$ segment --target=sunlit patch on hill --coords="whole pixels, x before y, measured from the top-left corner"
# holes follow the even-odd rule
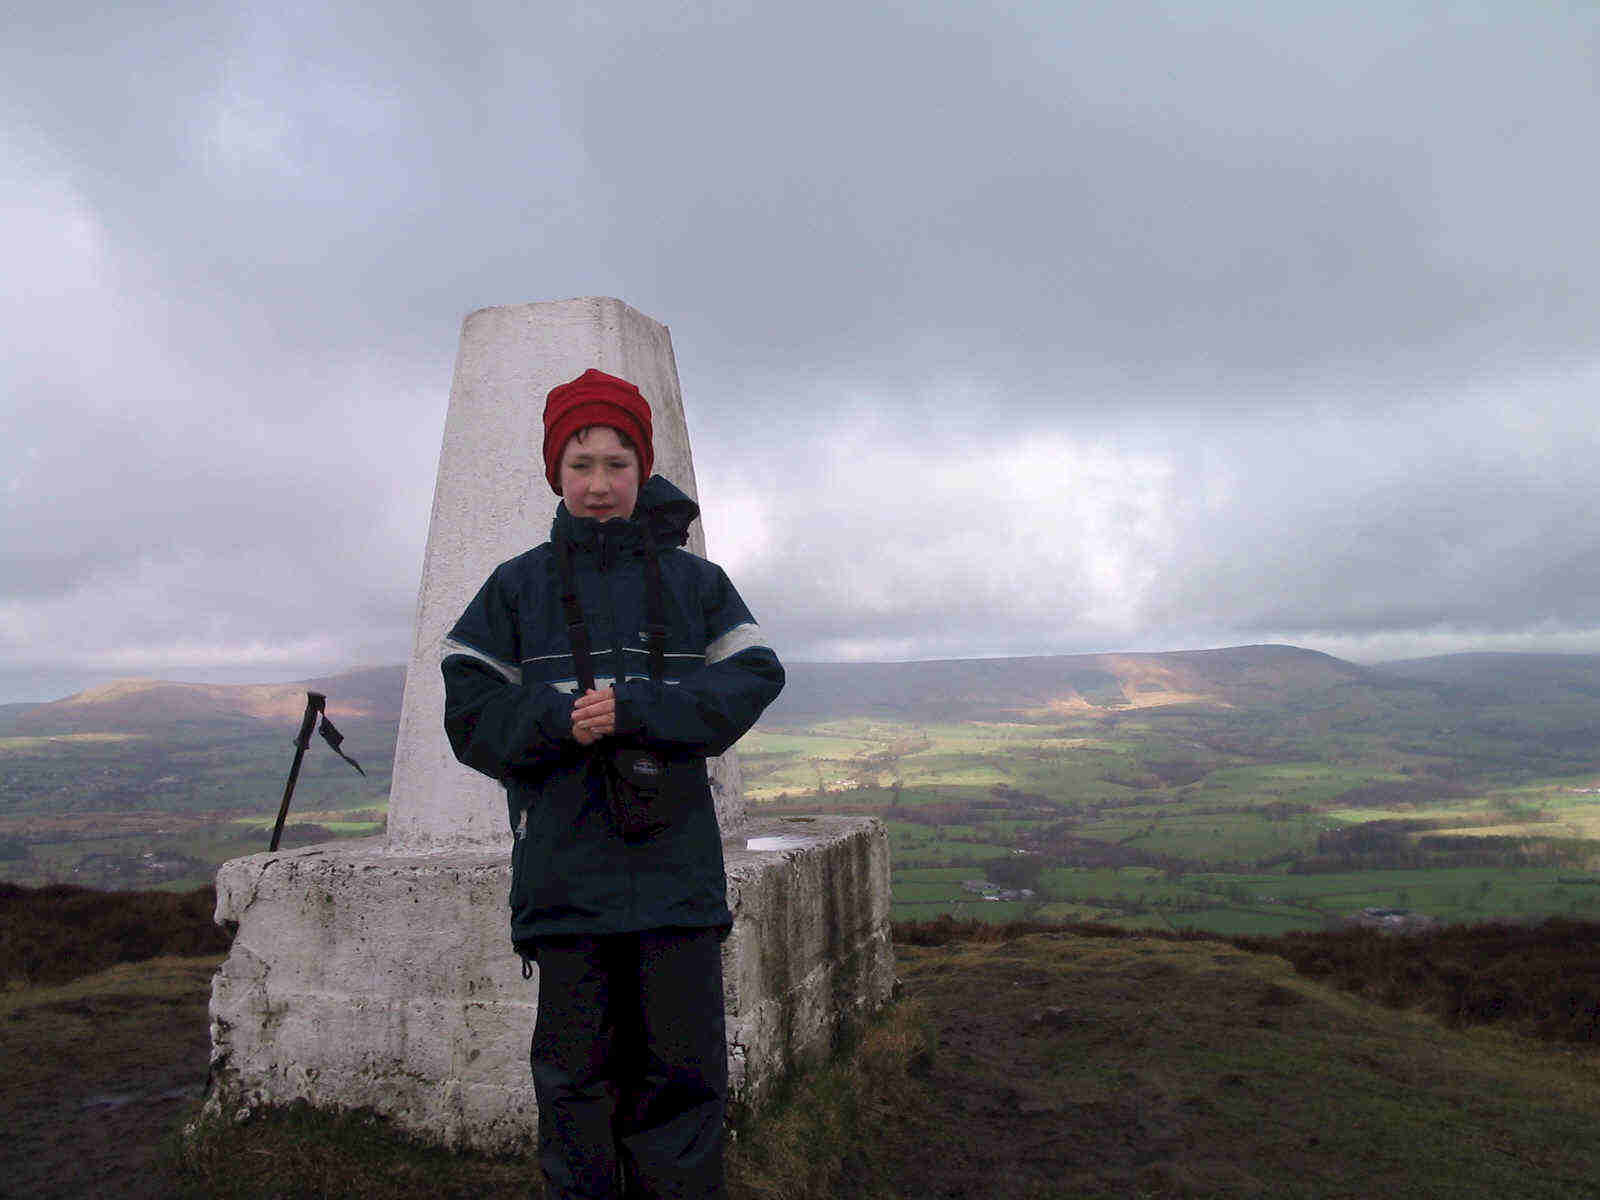
[[[24,752],[57,745],[72,746],[112,745],[143,740],[146,735],[123,732],[89,732],[81,733],[9,737],[0,737],[0,755],[7,751]]]
[[[1042,709],[1030,710],[1039,715],[1046,715],[1050,713],[1077,714],[1100,711],[1099,706],[1094,705],[1076,692],[1066,696],[1052,698]]]
[[[1210,703],[1228,706],[1228,702],[1214,682],[1209,684],[1188,664],[1177,665],[1149,656],[1106,655],[1100,658],[1105,668],[1121,681],[1127,705],[1131,707],[1152,707],[1164,705],[1190,703]]]
[[[155,687],[161,686],[162,681],[154,678],[141,677],[118,680],[91,688],[56,702],[64,706],[74,706],[117,702],[142,694]]]

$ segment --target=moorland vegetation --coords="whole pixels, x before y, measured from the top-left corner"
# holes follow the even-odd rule
[[[1591,1195],[1600,1184],[1600,1090],[1594,1082],[1597,925],[1555,920],[1532,925],[1452,926],[1409,938],[1362,929],[1255,938],[945,919],[895,925],[901,996],[827,1066],[791,1083],[770,1109],[740,1115],[729,1168],[736,1200],[980,1196],[992,1198],[1405,1195],[1497,1200]],[[0,996],[1,1119],[0,1172],[21,1194],[153,1197],[537,1196],[532,1155],[491,1158],[414,1144],[372,1112],[326,1113],[300,1105],[220,1122],[199,1115],[206,1068],[206,984],[220,957],[160,957],[95,971],[96,925],[54,921],[51,901],[148,912],[152,946],[187,945],[211,933],[202,895],[5,891],[4,926],[57,925],[35,938],[59,946],[60,961],[88,972],[56,983],[11,984]],[[1588,1021],[1571,1020],[1579,997]]]

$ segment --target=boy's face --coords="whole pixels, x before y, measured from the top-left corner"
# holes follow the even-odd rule
[[[640,485],[638,459],[635,451],[622,444],[614,428],[594,426],[571,437],[562,452],[559,474],[562,497],[571,515],[603,521],[631,517]]]

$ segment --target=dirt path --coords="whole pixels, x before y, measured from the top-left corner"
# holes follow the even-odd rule
[[[160,1168],[160,1144],[204,1090],[209,1050],[207,1007],[210,977],[222,960],[215,958],[162,959],[114,968],[65,985],[0,995],[0,1169],[0,1195],[22,1197],[163,1197],[172,1191]]]

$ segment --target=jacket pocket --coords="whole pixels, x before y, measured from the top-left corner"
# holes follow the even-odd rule
[[[512,849],[510,903],[514,923],[527,921],[533,918],[544,901],[543,893],[548,891],[552,858],[550,805],[547,797],[537,790],[523,794],[519,799],[522,805],[520,818],[513,828],[514,838]]]
[[[527,900],[527,884],[528,874],[525,856],[525,851],[529,841],[529,807],[523,806],[520,812],[520,818],[513,823],[513,843],[511,857],[511,881],[508,902],[514,918],[525,908]]]

